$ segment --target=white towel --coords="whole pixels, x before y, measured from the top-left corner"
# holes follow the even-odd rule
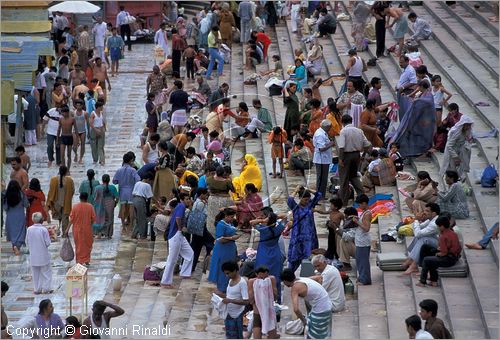
[[[227,310],[227,304],[223,303],[223,299],[219,296],[214,293],[212,295],[211,303],[214,309],[218,312],[218,316],[222,319],[225,320],[227,316],[228,311]]]
[[[266,334],[277,327],[276,314],[274,307],[274,299],[272,283],[271,279],[268,277],[264,279],[259,279],[255,280],[253,284],[253,288],[255,303],[260,315],[262,323],[262,333]]]
[[[351,102],[351,108],[349,112],[349,114],[353,119],[353,124],[355,127],[359,127],[360,123],[360,117],[363,110],[363,105],[361,104],[352,104]]]

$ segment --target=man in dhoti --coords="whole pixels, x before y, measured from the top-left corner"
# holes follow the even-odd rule
[[[302,322],[304,326],[307,324],[307,338],[318,339],[324,339],[329,338],[331,334],[332,316],[332,304],[330,299],[328,293],[322,285],[315,281],[309,278],[296,278],[293,270],[286,268],[281,275],[281,279],[286,286],[291,288],[291,299],[293,307],[293,311]],[[304,298],[302,299],[312,307],[306,318],[299,309],[299,297]]]
[[[32,217],[34,224],[27,229],[26,238],[26,243],[29,249],[30,264],[32,268],[32,275],[34,286],[34,294],[49,294],[53,292],[51,288],[52,279],[51,256],[48,249],[51,243],[48,229],[42,225],[43,221],[43,215],[39,212],[35,212]]]
[[[75,204],[72,208],[70,216],[70,221],[73,228],[73,234],[75,245],[76,263],[84,264],[88,266],[90,263],[90,259],[93,243],[93,231],[92,226],[96,219],[96,215],[92,204],[87,203],[88,197],[87,193],[80,193],[80,203]],[[64,237],[68,237],[69,228]]]

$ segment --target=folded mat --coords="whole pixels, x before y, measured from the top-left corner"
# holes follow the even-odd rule
[[[438,273],[440,277],[467,277],[468,273],[468,268],[467,263],[462,259],[464,258],[460,258],[454,266],[448,267],[439,267],[438,269]]]
[[[408,258],[404,252],[388,252],[386,253],[378,253],[376,259],[376,263],[378,267],[382,270],[387,271],[404,271],[406,268],[401,264]]]

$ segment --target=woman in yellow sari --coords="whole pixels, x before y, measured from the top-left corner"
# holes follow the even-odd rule
[[[241,198],[245,196],[245,185],[248,183],[253,183],[258,190],[260,191],[262,187],[262,175],[256,159],[252,154],[246,154],[243,162],[241,171],[240,176],[234,178],[232,182],[235,189],[236,195]]]

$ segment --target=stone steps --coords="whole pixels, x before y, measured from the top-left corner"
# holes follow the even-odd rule
[[[488,5],[490,4],[486,1],[482,2],[483,8],[477,9],[479,10],[474,9],[471,5],[466,2],[457,2],[458,6],[455,7],[460,7],[464,8],[469,15],[471,15],[480,21],[484,27],[494,33],[498,38],[499,30],[498,23],[489,22],[488,18],[493,15],[493,7]]]
[[[473,274],[477,267],[474,251],[464,250],[464,254],[471,271],[468,277],[471,284],[467,283],[467,279],[457,280],[454,278],[444,278],[440,277],[441,288],[451,323],[451,327],[456,337],[484,336],[489,337],[488,333],[481,334],[484,329],[482,311],[481,298],[470,299],[479,295],[474,290],[474,283],[483,281]],[[469,202],[470,217],[465,220],[457,220],[457,224],[463,236],[464,243],[474,242],[477,237],[482,237],[482,232],[478,224],[478,211],[470,198]],[[494,284],[498,279],[498,271],[490,253],[486,251],[480,253],[488,255],[487,272],[489,271],[491,275],[488,280],[488,284]],[[422,170],[428,171],[432,178],[436,178],[437,174],[436,165],[431,162],[419,161],[414,163],[419,171]],[[422,288],[416,287],[415,290],[428,290],[428,288]],[[492,295],[487,295],[489,299],[495,299]],[[496,299],[496,304],[498,307],[498,296]],[[418,280],[413,278],[415,284]],[[498,328],[498,322],[495,323]]]
[[[404,327],[405,319],[409,316],[416,313],[415,307],[416,303],[413,294],[408,294],[408,290],[411,286],[410,278],[397,271],[382,271],[384,292],[387,309],[387,318],[389,334],[389,338],[398,338],[405,337],[407,333]],[[379,234],[378,240],[380,240],[380,235],[387,233],[388,229],[401,221],[401,214],[396,207],[389,216],[378,216]],[[380,242],[380,253],[395,252],[406,252],[406,247],[404,243],[388,242]],[[391,194],[396,205],[402,203],[398,198],[398,192],[396,187],[376,187],[376,193]]]

